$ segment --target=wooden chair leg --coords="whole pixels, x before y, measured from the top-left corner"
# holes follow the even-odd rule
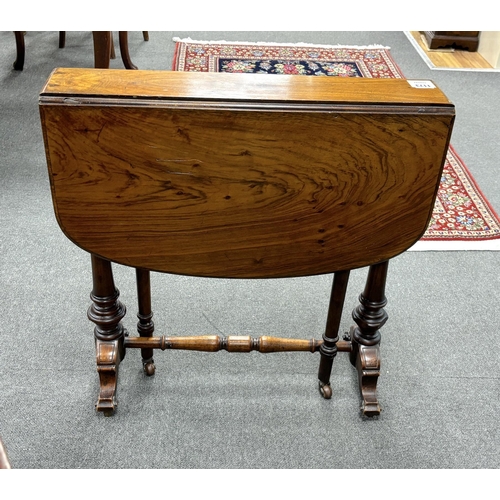
[[[22,71],[23,69],[25,58],[25,47],[24,32],[20,31],[14,31],[15,38],[16,44],[16,59],[13,65],[15,70]]]
[[[119,364],[125,354],[124,342],[125,330],[120,322],[126,313],[126,307],[118,300],[119,292],[115,286],[110,262],[92,254],[91,259],[92,263],[93,289],[91,294],[92,304],[88,311],[88,318],[95,323],[94,333],[96,345],[96,360],[100,383],[100,391],[95,409],[103,412],[107,417],[113,413],[117,405],[116,395],[118,371]]]
[[[59,48],[63,48],[65,47],[66,37],[66,32],[64,31],[59,31]]]
[[[120,51],[123,63],[126,69],[138,70],[138,68],[131,62],[128,46],[128,31],[119,31],[119,39]]]
[[[94,55],[94,64],[95,68],[109,69],[112,48],[112,32],[106,31],[93,31]]]
[[[350,335],[352,343],[352,349],[350,357],[351,363],[357,367],[360,389],[363,401],[361,410],[364,416],[370,417],[379,415],[381,411],[376,392],[377,383],[380,372],[380,351],[379,347],[381,338],[380,329],[385,323],[388,317],[384,308],[387,302],[385,295],[385,288],[388,266],[388,260],[370,267],[364,291],[359,298],[360,303],[352,315],[357,327],[351,328]]]
[[[325,399],[330,399],[332,395],[330,380],[331,373],[334,359],[337,354],[337,343],[339,339],[338,335],[349,277],[350,271],[335,272],[332,288],[325,332],[323,335],[323,342],[320,348],[320,365],[318,375],[320,392]]]
[[[154,332],[154,324],[152,320],[153,314],[151,308],[151,297],[150,270],[136,269],[136,275],[139,310],[137,315],[139,320],[137,327],[140,337],[152,337]],[[153,349],[149,348],[142,348],[141,351],[143,367],[145,374],[149,376],[153,375],[155,372],[155,368],[153,356]]]

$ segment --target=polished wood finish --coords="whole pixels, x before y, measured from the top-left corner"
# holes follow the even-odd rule
[[[113,45],[112,32],[110,31],[93,31],[92,34],[93,38],[94,56],[94,64],[95,68],[105,69],[109,68],[110,62],[111,57],[112,59],[112,49]]]
[[[139,321],[137,325],[137,329],[140,337],[149,338],[153,336],[154,330],[154,322],[152,321],[153,313],[151,307],[151,294],[150,271],[143,269],[136,269],[136,277],[138,301],[138,317]],[[141,349],[143,366],[145,373],[149,376],[153,375],[155,371],[153,355],[153,349],[146,346]]]
[[[91,254],[94,283],[89,317],[96,325],[95,332],[100,389],[97,409],[109,415],[115,410],[118,366],[128,348],[141,348],[145,373],[154,374],[153,349],[245,352],[320,351],[320,365],[318,375],[320,391],[324,398],[331,398],[330,374],[338,351],[348,352],[358,371],[363,415],[372,416],[381,413],[375,390],[380,370],[380,330],[386,320],[385,284],[388,261],[414,244],[424,233],[433,208],[454,120],[454,107],[434,84],[409,81],[143,71],[56,69],[40,95],[40,110],[54,207],[59,226],[72,241]],[[223,278],[284,278],[335,272],[325,331],[321,340],[286,339],[267,336],[256,338],[243,336],[153,337],[150,271]],[[111,261],[136,268],[139,310],[138,337],[127,337],[120,322],[126,312],[113,281]],[[369,266],[366,285],[353,316],[356,325],[348,338],[339,341],[339,327],[350,270]]]
[[[381,336],[380,329],[386,323],[388,316],[384,308],[388,302],[385,296],[385,289],[388,266],[388,262],[386,261],[370,267],[364,291],[359,298],[360,303],[354,311],[352,315],[357,327],[351,327],[350,338],[352,342],[352,348],[350,356],[351,363],[358,369],[359,383],[363,398],[362,411],[365,416],[372,416],[380,414],[380,407],[377,397],[376,390],[378,378],[380,374],[380,347]]]
[[[372,105],[371,114],[378,114],[385,109],[378,106],[391,106],[392,112],[403,112],[405,108],[395,108],[396,105],[408,106],[408,113],[418,113],[420,104],[427,107],[421,110],[424,114],[433,113],[435,105],[442,114],[453,114],[453,105],[438,88],[413,88],[406,79],[322,78],[314,80],[309,76],[180,72],[140,70],[139,74],[118,69],[111,72],[85,68],[56,68],[41,92],[41,103],[57,102],[61,99],[73,98],[80,104],[98,104],[102,106],[131,105],[152,106],[158,104],[181,106],[176,100],[181,100],[185,107],[214,108],[236,110],[242,107],[246,109],[252,106],[271,109],[295,110],[303,112],[308,110],[298,107],[302,104],[319,111],[326,106],[339,105],[339,109],[328,107],[325,111],[356,111],[355,105]],[[366,113],[369,109],[364,107],[357,110]]]
[[[358,85],[345,79],[320,79],[315,85],[309,77],[301,77],[160,72],[142,72],[132,79],[126,71],[58,70],[43,91],[41,109],[45,127],[53,193],[58,221],[67,237],[90,252],[117,263],[154,270],[201,276],[250,278],[302,276],[356,268],[391,258],[406,250],[422,236],[430,216],[453,117],[453,107],[437,89],[414,89],[405,81],[360,79]],[[113,97],[97,96],[98,87]],[[66,130],[63,142],[59,139],[60,129]],[[158,93],[156,99],[138,99]],[[359,241],[353,252],[352,240]]]
[[[435,49],[452,47],[459,49],[468,50],[472,52],[476,51],[479,45],[479,31],[424,31],[428,46],[431,49]]]
[[[318,375],[320,393],[327,399],[331,399],[332,391],[330,383],[330,377],[334,359],[338,353],[339,329],[350,272],[349,270],[335,273],[332,288],[325,332],[323,335],[323,342],[320,348],[321,357]]]
[[[93,288],[91,295],[92,304],[88,311],[88,317],[95,325],[94,332],[96,347],[96,355],[97,369],[100,381],[100,391],[96,407],[97,411],[101,411],[106,415],[111,415],[117,406],[116,392],[117,388],[118,367],[125,354],[124,341],[125,331],[121,321],[126,313],[126,308],[119,300],[119,291],[115,286],[110,262],[91,255],[92,264]]]
[[[168,349],[204,351],[207,352],[217,352],[223,350],[230,352],[246,352],[257,351],[263,353],[304,351],[317,352],[322,344],[321,341],[313,339],[308,340],[298,339],[281,338],[266,336],[255,338],[248,336],[225,336],[208,335],[204,336],[170,337],[161,336],[163,337],[138,338],[129,337],[125,339],[125,348],[140,348],[159,349],[164,350]],[[350,351],[350,344],[344,342],[343,349]]]

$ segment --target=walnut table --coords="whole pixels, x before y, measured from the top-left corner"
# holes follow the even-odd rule
[[[81,69],[56,69],[40,94],[40,109],[55,216],[66,237],[91,255],[93,286],[88,316],[95,325],[96,356],[100,387],[96,408],[108,415],[115,411],[118,367],[128,349],[141,348],[145,373],[154,374],[154,349],[190,349],[199,351],[264,352],[297,351],[319,352],[319,389],[324,398],[331,398],[330,374],[336,353],[347,351],[359,377],[363,416],[380,414],[376,388],[380,370],[380,330],[387,320],[385,286],[389,260],[405,251],[421,238],[431,216],[454,120],[454,106],[432,82],[385,79],[329,78],[302,76]],[[335,273],[325,330],[318,339],[232,336],[154,336],[151,306],[150,271],[214,278],[272,279]],[[112,263],[136,268],[138,295],[138,336],[126,335],[121,321],[126,312],[114,283]],[[346,337],[339,340],[339,326],[350,269],[368,267],[366,285],[353,312],[354,325]]]

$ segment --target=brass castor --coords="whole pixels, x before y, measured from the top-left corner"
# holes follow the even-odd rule
[[[332,395],[332,390],[330,384],[326,384],[320,381],[319,382],[319,390],[321,394],[324,399],[331,399]]]
[[[145,361],[143,364],[144,373],[148,376],[150,376],[154,375],[155,371],[155,365],[153,360],[147,360],[149,361]]]

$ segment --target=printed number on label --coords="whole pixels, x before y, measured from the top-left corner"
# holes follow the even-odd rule
[[[420,81],[414,80],[409,80],[408,82],[412,87],[416,88],[429,89],[436,88],[434,84],[430,81],[426,80],[418,80]]]

